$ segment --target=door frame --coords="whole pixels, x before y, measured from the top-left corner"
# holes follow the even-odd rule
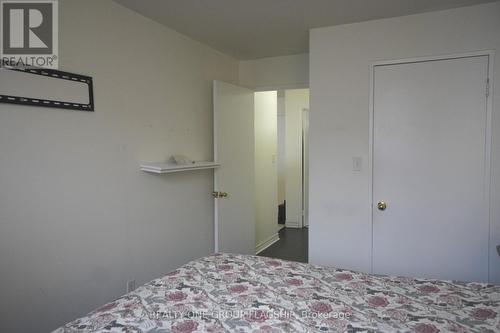
[[[212,128],[213,132],[213,140],[212,145],[214,150],[213,152],[214,162],[218,161],[218,151],[216,143],[218,138],[217,133],[218,133],[217,122],[218,124],[217,112],[215,112],[215,107],[217,99],[216,94],[216,87],[218,84],[218,80],[212,80],[212,102],[213,124]],[[218,200],[214,199],[214,253],[219,253],[219,239],[220,237],[219,232],[220,232],[219,228],[218,205]],[[215,192],[218,182],[218,176],[214,169],[213,178],[213,189]]]
[[[303,108],[302,111],[302,176],[302,212],[301,227],[303,228],[309,226],[309,158],[305,158],[309,156],[309,122],[310,112],[309,108]]]
[[[488,58],[488,65],[489,93],[487,97],[486,124],[485,153],[485,165],[484,194],[487,202],[485,208],[490,230],[488,237],[488,279],[490,279],[491,251],[491,205],[491,161],[492,139],[492,118],[493,96],[493,81],[494,58],[495,52],[492,50],[485,50],[481,51],[469,52],[464,53],[448,54],[400,59],[376,61],[370,64],[369,111],[369,145],[368,160],[370,216],[371,221],[370,225],[371,231],[371,261],[370,272],[373,273],[373,259],[374,205],[374,186],[373,182],[374,178],[373,171],[374,159],[374,108],[375,68],[380,66],[415,63],[465,58],[487,56]]]

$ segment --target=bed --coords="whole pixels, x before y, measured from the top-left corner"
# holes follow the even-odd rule
[[[500,286],[481,284],[370,275],[339,269],[261,257],[230,254],[215,254],[191,262],[159,279],[153,280],[130,293],[54,331],[58,333],[91,332],[170,332],[179,333],[202,332],[258,332],[263,333],[286,332],[411,332],[426,333],[449,332],[500,332]]]

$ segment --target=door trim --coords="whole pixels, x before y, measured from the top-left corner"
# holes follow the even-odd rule
[[[491,245],[491,227],[492,223],[491,218],[492,217],[491,210],[491,161],[492,139],[492,122],[493,90],[494,86],[493,81],[494,58],[495,52],[492,50],[479,51],[462,53],[400,59],[376,61],[370,64],[369,119],[369,147],[368,158],[370,210],[371,246],[370,261],[371,259],[370,271],[372,274],[374,268],[373,255],[374,243],[373,245],[374,219],[374,186],[373,182],[374,178],[373,172],[374,144],[374,109],[375,67],[382,66],[446,60],[486,56],[488,57],[488,66],[489,94],[487,98],[485,147],[485,167],[484,194],[487,203],[485,209],[489,224],[488,247],[488,278],[491,282],[491,256],[497,253],[492,254]]]
[[[213,123],[213,154],[215,163],[217,163],[218,159],[217,138],[218,140],[217,133],[218,133],[217,126],[217,113],[215,112],[216,98],[216,88],[218,84],[218,80],[213,80],[212,92],[212,96],[213,102],[212,100]],[[213,198],[214,202],[214,253],[219,253],[219,242],[220,234],[219,236],[218,213],[218,202],[217,198]],[[213,185],[214,191],[217,191],[218,175],[216,170],[214,170]]]
[[[306,156],[309,156],[309,130],[310,108],[303,108],[301,116],[302,116],[302,156],[302,212],[301,227],[303,228],[309,226],[309,158],[306,159]]]

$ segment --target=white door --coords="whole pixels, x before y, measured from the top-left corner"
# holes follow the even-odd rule
[[[489,59],[487,55],[461,58],[374,66],[373,135],[373,273],[470,281],[488,281],[488,249],[489,227],[487,182],[489,182],[487,142],[487,104],[486,89]],[[378,202],[386,202],[386,209],[378,208]]]
[[[255,254],[255,243],[254,192],[255,181],[254,168],[254,91],[219,81],[214,81],[214,150],[215,160],[222,165],[215,172],[214,193],[219,193],[215,199],[215,251],[245,254]]]

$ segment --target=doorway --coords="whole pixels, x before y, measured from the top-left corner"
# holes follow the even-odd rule
[[[262,129],[271,126],[272,133],[267,140],[276,140],[276,147],[272,155],[272,159],[275,163],[273,172],[277,172],[277,183],[271,183],[261,184],[260,188],[267,187],[270,192],[277,188],[277,204],[273,205],[278,214],[278,220],[271,223],[273,229],[279,231],[272,236],[270,243],[262,236],[261,230],[268,223],[265,216],[257,217],[256,224],[257,254],[264,256],[307,262],[308,254],[308,221],[307,217],[308,207],[308,131],[309,109],[309,89],[291,89],[271,92],[256,92],[256,133],[262,134]],[[273,113],[273,120],[267,119],[262,123],[262,116],[258,114],[265,111],[269,116],[269,110],[262,110],[262,99],[271,94],[276,101],[276,117]],[[256,153],[267,145],[262,142],[263,138],[256,137]],[[265,182],[269,177],[259,173],[256,168],[256,183]],[[263,204],[260,199],[257,203],[257,211],[262,211],[258,206]],[[266,175],[270,168],[262,172]],[[259,244],[259,240],[264,242]]]
[[[309,89],[298,89],[255,92],[248,89],[221,82],[214,82],[214,159],[222,166],[215,172],[214,193],[228,193],[223,197],[215,197],[215,251],[249,254],[265,254],[274,253],[272,257],[301,261],[307,261],[307,220],[306,215],[308,202],[307,197],[307,138],[308,129],[303,127],[308,124]],[[281,252],[272,251],[272,246],[281,248]],[[300,249],[300,255],[293,255]],[[279,253],[289,253],[285,257]]]

